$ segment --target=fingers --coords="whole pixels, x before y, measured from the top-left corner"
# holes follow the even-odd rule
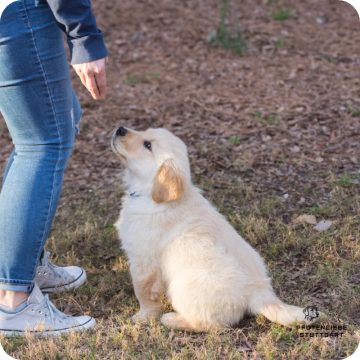
[[[89,73],[87,74],[86,75],[86,86],[87,88],[90,92],[94,99],[98,99],[99,97],[100,96],[98,87],[96,81],[95,76],[93,73]]]
[[[106,58],[87,63],[73,65],[76,72],[80,78],[83,84],[90,92],[94,99],[98,99],[100,97],[104,98],[106,96],[107,88],[105,66],[108,60],[108,56]]]
[[[95,76],[96,81],[100,97],[105,98],[107,90],[106,73],[104,68],[102,71],[101,71],[97,74]]]
[[[86,87],[86,79],[84,74],[79,71],[76,70],[76,72],[80,79],[83,85]]]

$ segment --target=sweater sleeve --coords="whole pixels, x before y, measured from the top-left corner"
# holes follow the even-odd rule
[[[91,4],[90,0],[46,0],[51,9],[60,28],[67,36],[67,42],[70,50],[71,62],[73,64],[78,64],[88,62],[104,58],[108,55],[106,47],[103,39],[103,35],[102,31],[98,29],[94,15],[91,9]]]

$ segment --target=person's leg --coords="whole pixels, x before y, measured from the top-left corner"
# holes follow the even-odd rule
[[[71,86],[69,71],[61,32],[58,28],[50,10],[45,4],[35,8],[33,0],[22,0],[10,4],[3,14],[0,24],[0,109],[4,117],[16,147],[7,167],[0,196],[0,291],[0,303],[6,301],[16,303],[11,292],[29,293],[33,287],[36,268],[55,214],[61,191],[64,170],[73,146],[77,123],[80,119],[80,108]]]
[[[7,174],[9,171],[13,162],[13,161],[15,154],[15,149],[14,149],[11,154],[6,166],[5,171],[3,177],[2,184],[2,188],[4,185]]]
[[[3,290],[0,289],[0,305],[5,306],[10,308],[14,308],[25,302],[28,298],[29,297],[29,293],[23,292],[15,292]]]

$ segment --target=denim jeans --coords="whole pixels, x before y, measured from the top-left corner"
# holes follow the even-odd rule
[[[62,34],[48,5],[43,2],[36,6],[34,0],[20,0],[12,3],[3,12],[0,23],[0,110],[4,117],[14,144],[14,150],[7,165],[0,195],[0,289],[14,291],[30,292],[33,286],[36,269],[53,221],[60,197],[65,167],[72,150],[82,111],[72,88]]]

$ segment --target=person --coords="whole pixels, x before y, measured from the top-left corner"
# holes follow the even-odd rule
[[[43,335],[58,335],[71,329],[82,330],[95,326],[95,320],[89,316],[72,317],[60,312],[44,294],[79,287],[86,279],[86,272],[80,267],[58,267],[49,262],[49,253],[44,252],[44,245],[49,233],[59,201],[65,168],[73,147],[82,111],[71,84],[62,31],[66,33],[72,64],[83,83],[95,99],[106,96],[106,78],[105,67],[108,55],[103,38],[103,34],[97,27],[89,0],[21,0],[10,3],[1,15],[0,26],[0,110],[4,117],[15,147],[5,170],[0,196],[0,333],[25,335],[25,330]]]

